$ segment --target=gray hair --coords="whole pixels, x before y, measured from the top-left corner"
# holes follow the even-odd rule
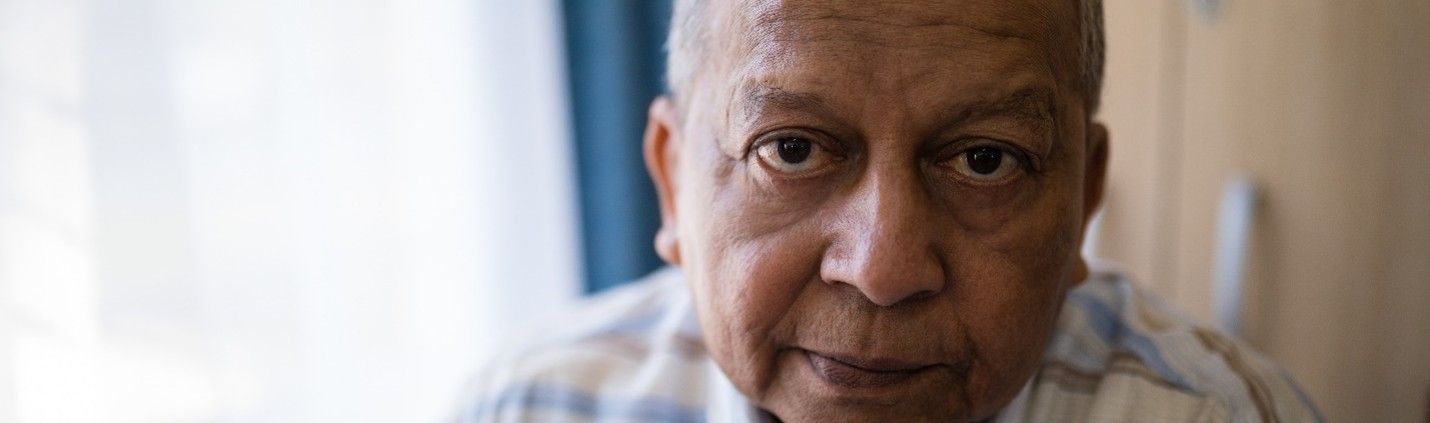
[[[708,13],[709,0],[676,0],[666,45],[667,61],[665,78],[668,92],[678,99],[693,81],[696,64],[706,57],[706,51],[709,45],[709,28],[712,18]],[[1105,48],[1102,0],[1073,0],[1079,3],[1079,20],[1080,42],[1079,49],[1081,81],[1086,108],[1090,117],[1099,107],[1105,57]]]

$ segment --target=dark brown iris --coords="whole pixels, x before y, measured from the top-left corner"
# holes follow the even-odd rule
[[[812,145],[810,141],[798,138],[787,138],[777,141],[777,151],[781,159],[788,163],[794,164],[798,164],[806,160],[809,156],[812,150]]]
[[[988,175],[997,171],[1000,166],[1003,159],[1003,152],[995,148],[987,147],[979,147],[969,150],[966,154],[966,160],[969,167],[973,172],[984,175]]]

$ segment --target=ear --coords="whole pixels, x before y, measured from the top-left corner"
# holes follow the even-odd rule
[[[1093,215],[1101,204],[1103,197],[1109,150],[1108,140],[1109,136],[1107,128],[1099,122],[1091,122],[1087,129],[1084,181],[1083,186],[1083,226],[1084,230],[1082,240],[1086,239],[1086,231]],[[1089,272],[1086,260],[1079,253],[1075,278],[1076,284],[1087,278]]]
[[[677,108],[668,96],[661,96],[652,101],[648,111],[648,120],[644,135],[643,150],[646,167],[654,183],[659,201],[661,225],[655,236],[654,245],[659,256],[670,265],[680,266],[680,255],[676,207],[677,201],[678,151],[680,144]]]
[[[1101,203],[1103,195],[1109,150],[1108,139],[1109,135],[1106,127],[1098,122],[1092,122],[1087,131],[1087,150],[1084,180],[1084,201],[1083,214],[1084,226],[1088,223]]]

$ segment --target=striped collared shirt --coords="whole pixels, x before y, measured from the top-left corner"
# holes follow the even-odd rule
[[[1189,422],[1321,421],[1316,409],[1285,372],[1238,340],[1195,325],[1115,272],[1099,270],[1070,292],[1039,370],[997,418],[999,422],[1086,421]],[[764,415],[736,390],[705,351],[689,293],[678,270],[664,269],[636,282],[600,295],[563,320],[561,330],[502,357],[477,378],[470,404],[461,409],[458,422],[519,421],[720,422],[762,421]]]

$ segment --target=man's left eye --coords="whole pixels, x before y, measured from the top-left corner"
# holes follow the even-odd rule
[[[781,173],[796,174],[817,170],[838,159],[834,155],[822,147],[818,143],[802,137],[789,136],[775,139],[760,145],[757,149],[756,153],[759,159],[766,165]]]
[[[963,176],[979,182],[995,182],[1006,178],[1018,170],[1021,164],[1014,154],[997,147],[987,146],[977,146],[963,151],[952,159],[954,170]]]

